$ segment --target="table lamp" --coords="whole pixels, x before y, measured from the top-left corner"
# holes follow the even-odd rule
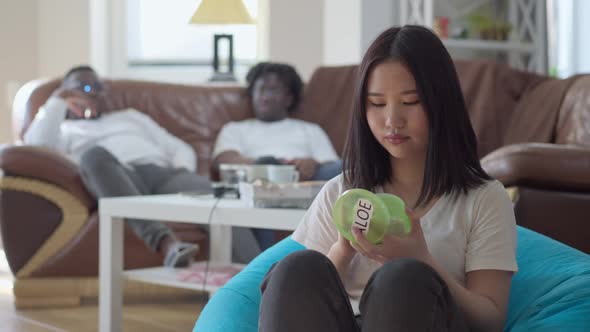
[[[242,0],[203,0],[189,21],[190,24],[209,25],[246,24],[253,24],[254,20],[250,16]],[[234,74],[233,37],[231,34],[214,34],[214,50],[213,65],[214,73],[209,81],[236,81]],[[229,45],[228,66],[227,71],[221,72],[220,65],[219,42],[224,39],[227,39]]]

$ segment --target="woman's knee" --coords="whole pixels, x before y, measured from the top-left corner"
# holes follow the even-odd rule
[[[327,280],[335,270],[330,260],[324,255],[316,251],[310,250],[302,250],[290,254],[286,256],[272,267],[266,278],[283,285],[283,291],[292,290],[296,292],[307,289],[316,284],[321,284],[323,280]]]
[[[315,273],[320,272],[327,269],[327,266],[332,263],[325,255],[313,250],[302,250],[289,254],[277,263],[274,270],[282,270],[289,273],[300,275],[305,275],[310,272]]]

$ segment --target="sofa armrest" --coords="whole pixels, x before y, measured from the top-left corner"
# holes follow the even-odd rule
[[[63,156],[46,148],[29,146],[19,146],[11,145],[0,149],[0,168],[4,171],[5,175],[18,177],[29,178],[40,180],[56,185],[68,191],[83,203],[90,210],[97,206],[97,202],[86,189],[81,179],[78,166],[74,163]]]
[[[590,149],[578,146],[538,143],[524,143],[506,146],[496,150],[484,157],[481,162],[484,169],[489,175],[499,180],[506,186],[527,186],[546,189],[555,189],[563,191],[590,192],[590,153]]]

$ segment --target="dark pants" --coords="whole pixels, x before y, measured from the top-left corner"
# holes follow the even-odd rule
[[[453,300],[445,283],[431,267],[421,262],[410,259],[401,259],[385,264],[372,275],[366,286],[360,301],[360,316],[355,317],[341,280],[332,262],[324,255],[316,251],[304,250],[289,255],[272,267],[261,284],[262,296],[259,321],[259,331],[351,332],[358,331],[468,331],[464,320]]]
[[[88,190],[98,198],[107,197],[159,194],[172,194],[187,191],[212,192],[210,181],[206,177],[198,175],[185,169],[172,168],[149,164],[126,166],[122,164],[108,151],[101,147],[95,147],[90,149],[82,156],[80,166],[82,178]],[[126,219],[127,224],[144,242],[151,250],[158,250],[161,240],[167,236],[174,236],[171,230],[163,223],[156,221]],[[261,250],[255,237],[249,229],[233,227],[232,232],[233,243],[232,252],[232,260],[239,263],[247,263],[259,254]]]
[[[125,166],[118,161],[111,153],[102,147],[97,146],[90,149],[83,154],[80,163],[80,167],[82,179],[88,189],[96,198],[158,194],[168,194],[186,191],[201,191],[208,192],[212,191],[210,182],[207,178],[185,169],[163,167],[153,164],[148,164]],[[129,219],[127,223],[133,230],[152,250],[156,251],[162,239],[167,236],[174,236],[170,229],[161,222]]]

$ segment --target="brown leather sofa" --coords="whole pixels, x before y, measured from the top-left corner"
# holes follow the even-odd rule
[[[485,170],[511,188],[518,223],[590,253],[590,74],[559,80],[518,71],[494,63],[457,61],[457,68],[471,118],[479,140],[479,150]],[[33,282],[96,277],[98,267],[98,234],[97,203],[82,185],[77,167],[62,156],[45,149],[14,145],[0,149],[0,168],[5,172],[0,182],[0,227],[10,268],[16,276],[15,293],[18,297]],[[189,86],[122,80],[107,81],[110,92],[109,109],[135,108],[146,113],[168,130],[193,146],[198,156],[198,174],[209,174],[212,148],[219,130],[227,121],[244,119],[253,116],[243,86]],[[306,86],[304,100],[295,117],[320,124],[326,131],[338,152],[342,151],[348,124],[356,66],[318,68]],[[22,109],[15,108],[16,130],[21,138],[35,113],[59,83],[58,79],[39,84],[25,99],[26,103]],[[161,265],[161,257],[150,252],[136,236],[125,228],[125,269]],[[189,226],[176,226],[175,230],[181,238],[201,242],[205,248],[207,238]]]
[[[484,169],[512,190],[516,218],[518,224],[543,234],[590,254],[590,75],[579,75],[561,80],[517,71],[501,65],[472,62],[459,62],[457,67],[471,119],[478,137],[479,151]]]

